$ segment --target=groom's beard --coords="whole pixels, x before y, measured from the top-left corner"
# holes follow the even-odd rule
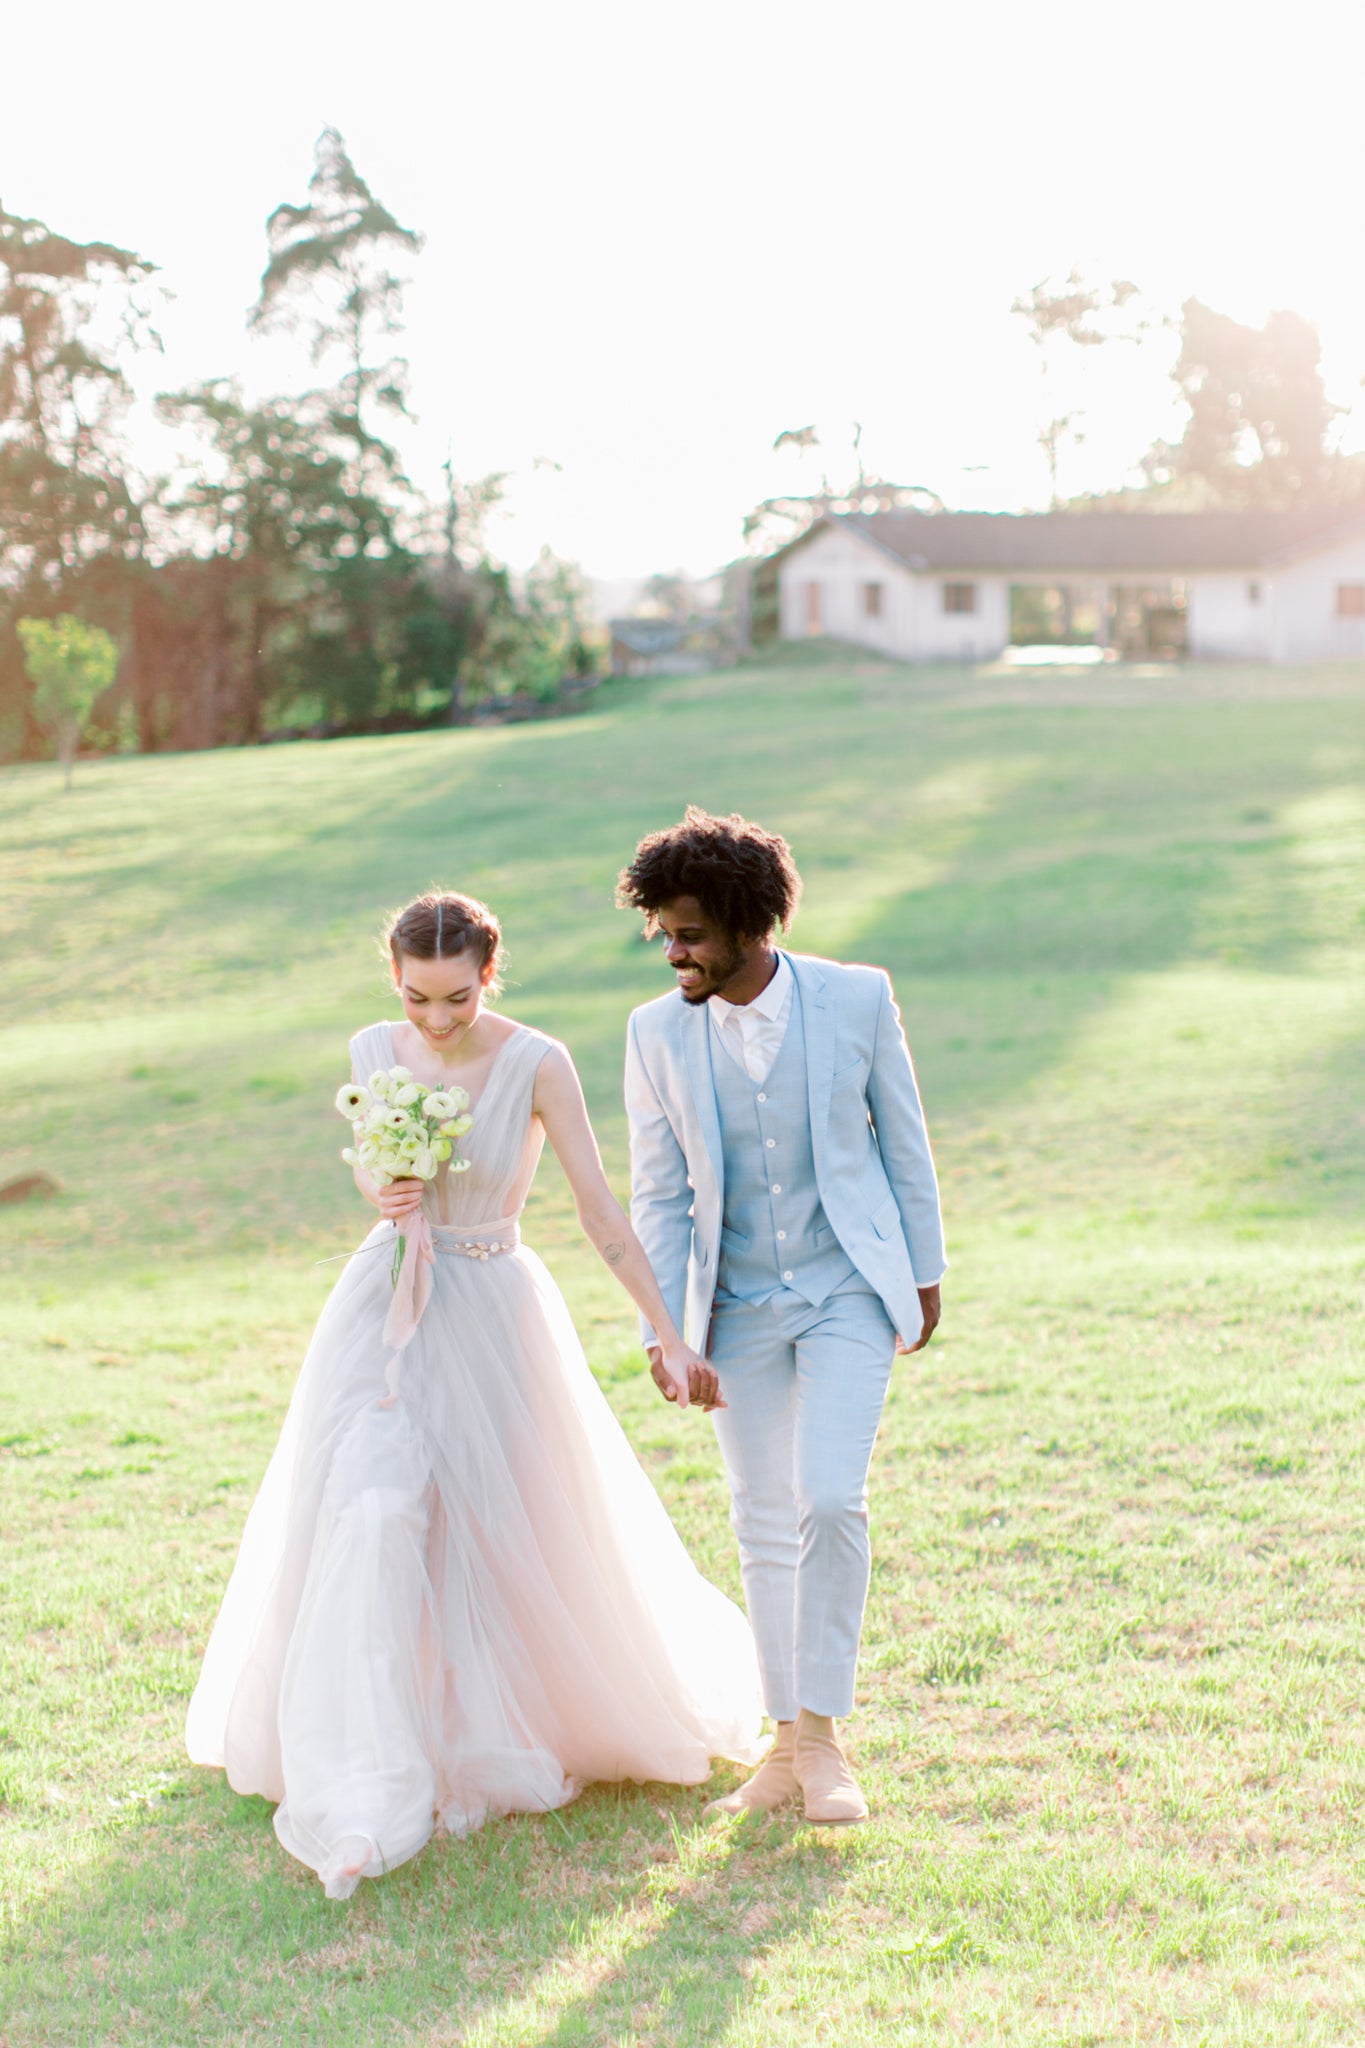
[[[728,953],[715,963],[708,965],[695,961],[690,961],[684,964],[699,971],[699,978],[689,986],[680,982],[679,986],[685,1002],[692,1006],[698,1006],[706,1002],[712,995],[724,993],[724,988],[744,969],[745,959],[743,949],[733,945]]]

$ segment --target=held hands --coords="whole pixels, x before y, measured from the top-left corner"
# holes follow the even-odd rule
[[[420,1210],[425,1183],[416,1177],[393,1181],[390,1185],[376,1190],[377,1204],[382,1217],[397,1224]]]
[[[653,1380],[665,1399],[685,1408],[691,1402],[698,1403],[706,1413],[726,1406],[715,1370],[688,1345],[681,1343],[666,1350],[657,1344],[646,1346]]]
[[[922,1327],[917,1342],[908,1345],[899,1334],[896,1340],[896,1355],[912,1355],[927,1346],[941,1318],[941,1292],[939,1284],[917,1289],[923,1320]]]

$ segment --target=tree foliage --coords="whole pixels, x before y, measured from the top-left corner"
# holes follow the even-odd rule
[[[1045,392],[1044,418],[1039,423],[1037,443],[1044,455],[1048,475],[1050,505],[1055,510],[1060,503],[1059,481],[1062,450],[1068,442],[1079,446],[1085,439],[1085,408],[1073,404],[1063,410],[1055,389],[1065,345],[1086,352],[1116,340],[1137,343],[1150,325],[1141,313],[1139,288],[1126,278],[1103,282],[1088,280],[1076,266],[1060,284],[1045,277],[1012,304],[1011,311],[1025,321],[1030,339],[1038,351]]]
[[[355,168],[341,134],[329,126],[319,138],[306,202],[278,205],[267,221],[268,260],[250,322],[258,331],[304,331],[308,337],[311,359],[317,367],[337,358],[344,367],[329,404],[331,428],[350,451],[352,492],[378,510],[385,491],[404,483],[398,452],[371,425],[375,412],[408,415],[408,364],[396,354],[370,360],[372,353],[401,331],[403,281],[390,267],[391,257],[420,252],[423,237],[400,223]],[[380,520],[369,538],[387,538],[387,522]]]
[[[155,267],[111,242],[78,243],[0,208],[0,753],[40,750],[39,695],[16,624],[62,610],[112,629],[123,649],[116,703],[108,691],[93,713],[147,750],[250,743],[283,731],[370,731],[460,716],[487,697],[551,696],[593,660],[582,576],[547,555],[519,589],[489,555],[487,524],[506,487],[501,473],[463,484],[449,469],[444,507],[422,502],[389,435],[408,412],[407,363],[398,351],[405,265],[423,246],[361,177],[338,131],[321,134],[305,200],[277,205],[266,223],[266,262],[249,326],[301,335],[315,376],[312,389],[261,398],[222,378],[160,397],[159,416],[180,435],[181,469],[142,488],[130,475],[119,439],[129,349],[155,342],[144,301]],[[51,715],[51,686],[43,685],[42,717]]]
[[[859,512],[869,513],[913,509],[943,510],[944,500],[926,485],[897,483],[868,472],[862,457],[862,423],[853,421],[851,441],[853,473],[846,485],[834,485],[823,471],[817,489],[779,493],[758,503],[744,519],[743,534],[750,555],[765,555],[799,537],[822,517]],[[815,425],[781,431],[773,443],[773,452],[792,449],[802,465],[807,455],[822,445]]]
[[[1337,411],[1327,397],[1321,371],[1321,349],[1317,329],[1293,312],[1273,312],[1261,328],[1243,324],[1191,297],[1181,308],[1181,349],[1172,373],[1189,417],[1177,444],[1158,444],[1145,465],[1154,481],[1174,481],[1194,486],[1204,503],[1287,507],[1341,495],[1356,479],[1331,448],[1331,427]]]
[[[0,569],[12,580],[57,591],[66,577],[97,553],[135,554],[140,540],[139,508],[128,477],[116,431],[130,394],[120,355],[128,347],[156,343],[136,288],[152,276],[155,267],[135,253],[104,242],[78,243],[53,232],[41,221],[0,211]]]
[[[55,619],[19,618],[16,628],[33,685],[35,715],[54,740],[64,771],[65,787],[71,787],[73,767],[80,740],[94,704],[113,681],[118,667],[118,649],[113,637],[99,627],[86,624],[71,614],[64,614]]]
[[[30,681],[14,626],[18,616],[41,616],[75,608],[121,630],[144,537],[142,496],[128,469],[120,428],[130,393],[124,362],[133,349],[157,345],[145,296],[155,267],[144,258],[108,242],[77,242],[50,229],[43,221],[0,210],[0,754],[34,751],[42,744]]]
[[[240,743],[260,738],[268,705],[283,691],[290,648],[307,635],[317,581],[337,557],[361,553],[374,510],[347,488],[347,464],[334,446],[324,401],[276,399],[248,405],[235,381],[219,380],[161,399],[158,409],[167,422],[187,429],[204,444],[205,458],[169,509],[185,538],[193,536],[215,572],[198,579],[198,603],[191,601],[178,632],[165,606],[144,606],[138,618],[136,686],[143,743],[191,743],[188,732],[211,723],[222,740]],[[158,635],[164,645],[160,662],[153,657]],[[195,578],[180,578],[182,592],[195,586]]]

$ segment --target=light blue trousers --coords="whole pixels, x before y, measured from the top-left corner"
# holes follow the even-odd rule
[[[738,1542],[747,1609],[757,1645],[768,1713],[775,1719],[792,1720],[800,1707],[821,1715],[844,1716],[853,1705],[857,1656],[870,1573],[866,1480],[894,1354],[895,1332],[882,1303],[859,1277],[814,1307],[787,1289],[760,1306],[721,1296],[715,1306],[708,1350],[728,1406],[713,1418],[732,1493],[731,1520]]]

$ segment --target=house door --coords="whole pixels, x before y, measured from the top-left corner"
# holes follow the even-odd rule
[[[822,630],[821,586],[817,581],[809,581],[804,584],[805,600],[805,630],[807,635],[819,635]]]

